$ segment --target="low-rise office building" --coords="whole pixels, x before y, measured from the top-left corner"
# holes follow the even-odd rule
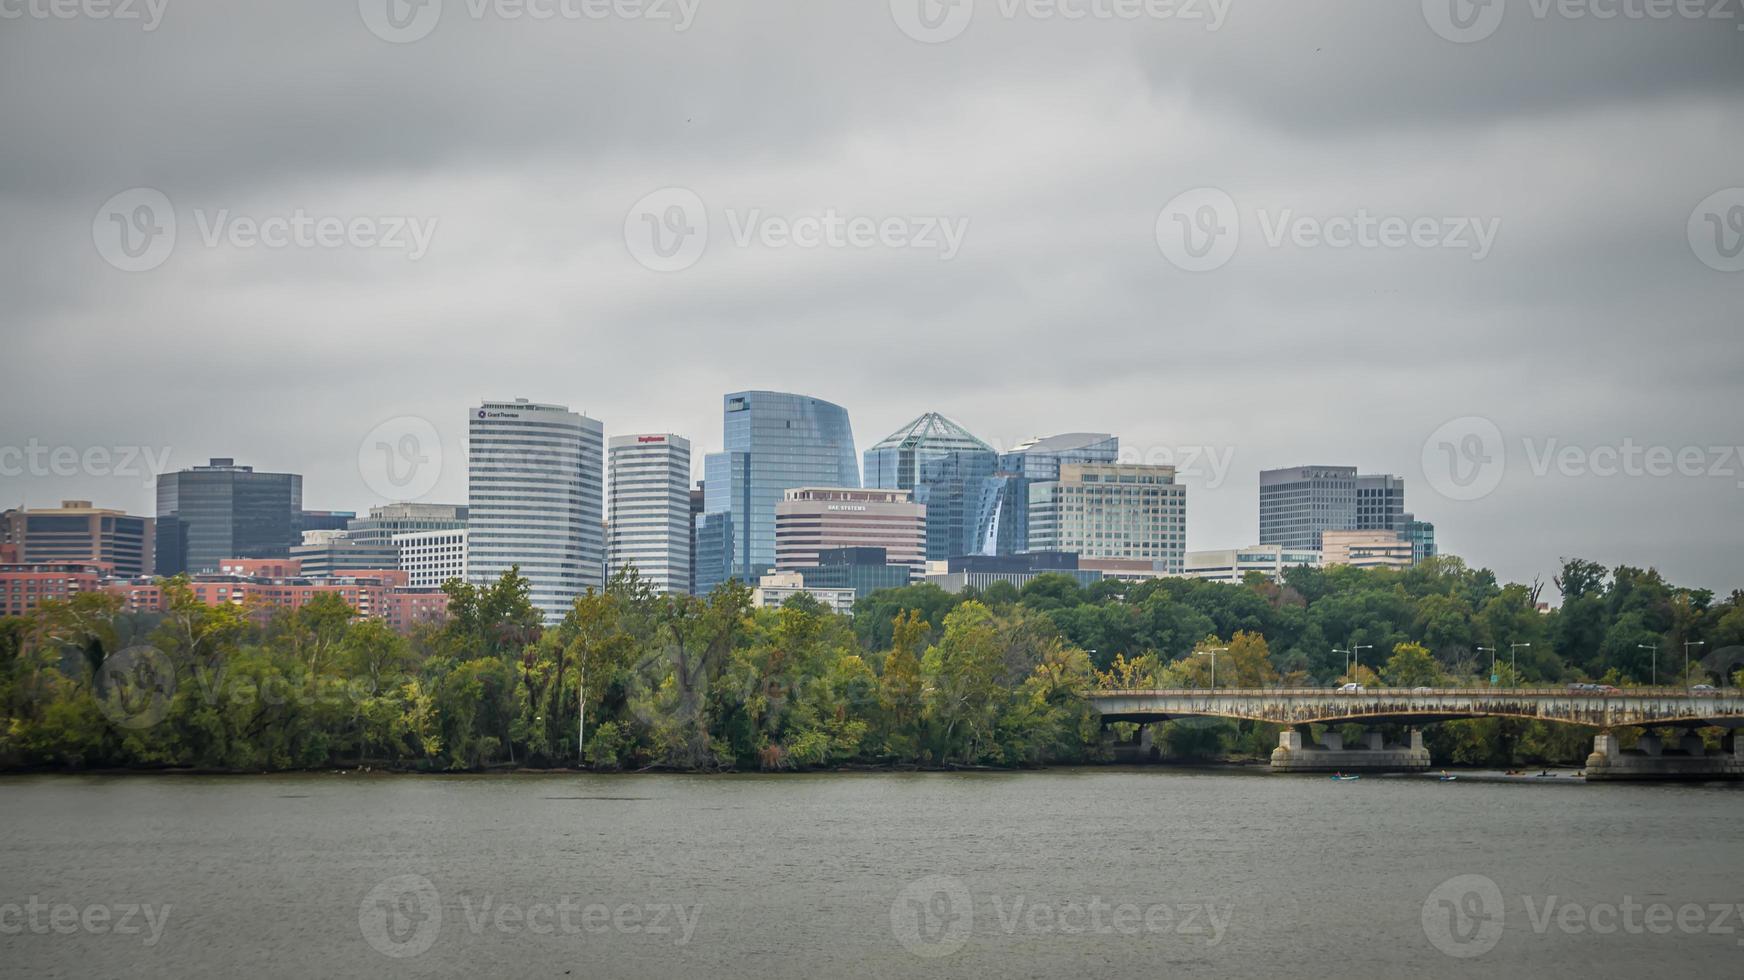
[[[1243,582],[1249,573],[1258,573],[1273,581],[1278,581],[1289,567],[1320,567],[1322,559],[1320,551],[1274,544],[1267,544],[1235,549],[1196,551],[1186,553],[1183,576],[1235,584]]]

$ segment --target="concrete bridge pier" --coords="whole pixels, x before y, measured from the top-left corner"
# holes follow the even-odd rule
[[[1638,741],[1635,750],[1623,751],[1615,734],[1607,730],[1595,736],[1593,752],[1587,757],[1585,773],[1587,781],[1744,779],[1744,741],[1734,737],[1731,753],[1708,754],[1700,737],[1693,729],[1686,729],[1678,739],[1676,748],[1668,749],[1663,738],[1654,731],[1648,731]]]
[[[1312,743],[1305,725],[1280,732],[1279,746],[1271,755],[1271,769],[1276,772],[1404,772],[1427,770],[1431,763],[1419,729],[1411,728],[1407,744],[1386,744],[1382,732],[1366,731],[1356,745],[1346,748],[1341,733],[1326,731],[1317,745]]]

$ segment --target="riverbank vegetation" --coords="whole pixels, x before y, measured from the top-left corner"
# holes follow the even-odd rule
[[[1063,575],[953,595],[927,584],[873,594],[843,617],[800,595],[778,609],[752,610],[749,590],[732,581],[706,597],[656,596],[632,572],[577,600],[562,622],[544,627],[518,574],[482,587],[450,582],[450,619],[400,636],[329,595],[272,617],[241,606],[207,607],[172,579],[164,615],[129,615],[102,592],[46,603],[30,617],[0,619],[0,764],[10,768],[179,767],[244,771],[365,765],[448,772],[501,766],[774,770],[862,765],[1015,767],[1111,760],[1129,725],[1106,734],[1084,697],[1092,688],[1211,687],[1320,686],[1351,680],[1371,686],[1557,685],[1581,679],[1615,684],[1733,682],[1744,663],[1744,591],[1725,598],[1668,584],[1655,572],[1568,560],[1556,580],[1562,607],[1540,611],[1537,587],[1505,585],[1449,556],[1403,572],[1342,568],[1292,570],[1281,583],[1218,584],[1182,579],[1080,586]],[[1434,726],[1427,732],[1433,756],[1454,765],[1579,760],[1591,732],[1569,726],[1482,719]],[[1162,725],[1158,747],[1173,758],[1264,757],[1276,743],[1276,727],[1208,721]]]

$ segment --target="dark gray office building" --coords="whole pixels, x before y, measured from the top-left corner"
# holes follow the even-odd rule
[[[250,466],[237,466],[233,458],[213,458],[208,464],[157,477],[157,525],[155,573],[161,575],[212,573],[225,558],[288,558],[292,544],[299,543],[305,519],[302,509],[302,478],[299,474],[257,472]]]

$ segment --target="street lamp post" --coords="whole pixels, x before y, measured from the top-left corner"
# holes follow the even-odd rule
[[[1360,655],[1359,651],[1363,649],[1373,649],[1373,645],[1369,644],[1353,644],[1351,651],[1351,655],[1352,659],[1351,666],[1352,671],[1360,665]]]
[[[1349,672],[1349,650],[1337,648],[1332,648],[1330,652],[1342,654],[1344,665],[1343,676],[1348,676]]]
[[[1519,681],[1517,670],[1517,650],[1522,647],[1529,648],[1533,645],[1529,643],[1511,643],[1511,671],[1513,683],[1518,687]]]
[[[1481,653],[1486,651],[1492,653],[1492,668],[1490,676],[1490,683],[1493,687],[1497,682],[1498,678],[1496,672],[1496,649],[1482,646],[1477,646],[1477,651]]]
[[[1690,676],[1689,673],[1689,649],[1693,646],[1700,646],[1705,645],[1705,641],[1689,641],[1685,640],[1683,645],[1685,654],[1685,665],[1684,676],[1687,689],[1689,685]]]
[[[1657,687],[1657,655],[1658,645],[1637,644],[1638,649],[1647,649],[1652,651],[1652,677],[1651,686]]]
[[[1227,648],[1206,648],[1208,649],[1195,651],[1195,655],[1209,655],[1211,658],[1211,689],[1215,692],[1215,676],[1216,654],[1220,652],[1227,652]]]

